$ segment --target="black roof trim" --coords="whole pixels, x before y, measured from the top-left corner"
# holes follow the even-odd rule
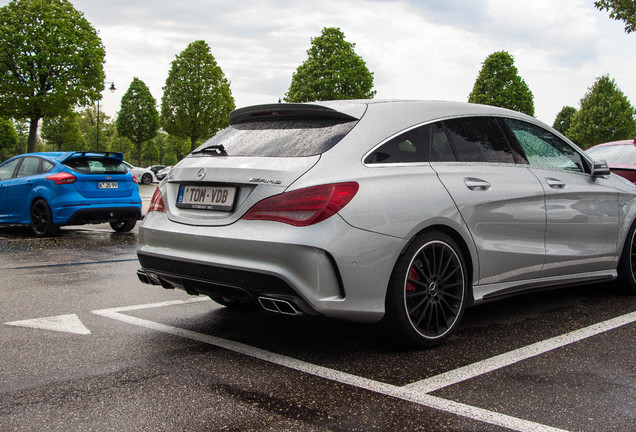
[[[348,121],[354,121],[359,119],[352,116],[325,106],[311,104],[289,103],[279,103],[275,104],[267,104],[251,106],[234,110],[229,114],[229,125],[235,124],[258,121],[284,120],[291,119],[338,119]]]

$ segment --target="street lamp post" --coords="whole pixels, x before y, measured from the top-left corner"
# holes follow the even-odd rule
[[[97,105],[97,126],[96,143],[97,151],[99,151],[99,111],[100,113],[99,104],[99,100],[98,98]],[[114,82],[109,83],[111,84],[109,88],[110,92],[113,93],[116,91],[116,86],[115,88]]]

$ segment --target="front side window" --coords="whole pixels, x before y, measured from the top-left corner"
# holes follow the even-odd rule
[[[13,177],[13,172],[14,174],[15,169],[22,158],[17,158],[0,165],[0,180],[7,180]]]
[[[476,162],[507,163],[514,164],[515,160],[504,134],[500,127],[496,118],[484,117],[472,117],[470,118],[460,118],[448,120],[443,122],[447,129],[451,139],[455,147],[459,161],[466,162]]]
[[[504,119],[506,123],[523,149],[531,166],[542,168],[554,169],[578,172],[585,172],[585,165],[581,155],[568,144],[552,133],[547,130],[535,125],[514,119]]]

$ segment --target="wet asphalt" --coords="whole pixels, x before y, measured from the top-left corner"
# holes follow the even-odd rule
[[[138,282],[136,275],[137,231],[116,235],[107,225],[64,227],[59,238],[34,240],[27,228],[0,227],[0,431],[503,431],[507,430],[636,431],[636,298],[613,293],[611,285],[590,285],[526,295],[468,309],[458,333],[445,345],[431,350],[407,351],[398,348],[375,326],[303,316],[291,317],[256,311],[230,310],[204,299]],[[84,333],[73,333],[63,326],[53,331],[40,325],[67,321],[84,326]],[[142,186],[145,209],[155,187]]]

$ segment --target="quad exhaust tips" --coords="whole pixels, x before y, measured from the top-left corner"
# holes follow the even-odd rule
[[[258,300],[262,308],[270,312],[278,313],[286,315],[300,315],[303,313],[296,309],[290,302],[283,300],[265,297],[259,297]]]

